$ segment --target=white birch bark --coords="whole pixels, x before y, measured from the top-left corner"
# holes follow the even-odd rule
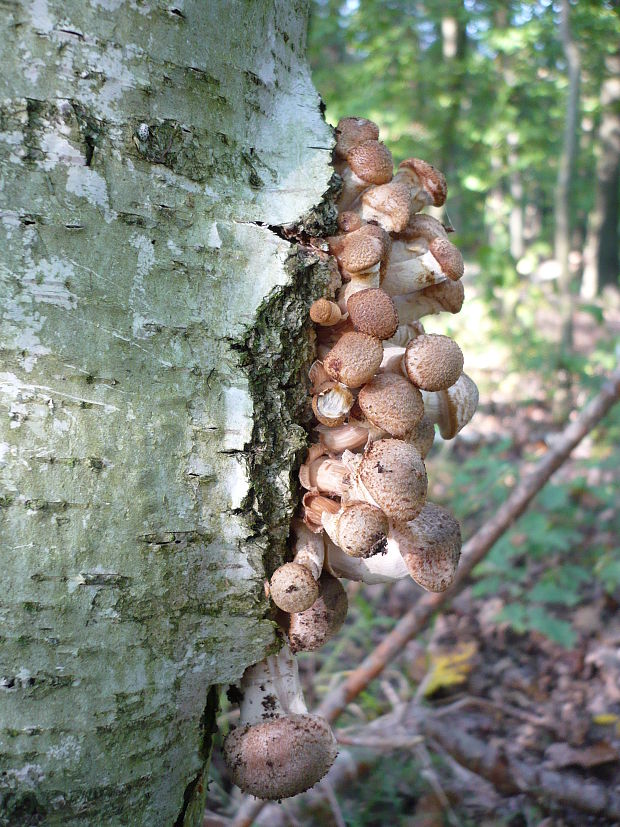
[[[192,825],[200,822],[217,685],[237,680],[247,665],[263,657],[275,638],[262,587],[265,571],[280,562],[292,506],[291,469],[305,438],[294,404],[307,347],[305,309],[319,293],[323,273],[311,254],[290,259],[291,244],[266,227],[299,222],[329,188],[331,135],[322,120],[304,59],[306,4],[303,0],[175,0],[7,0],[0,4],[0,654],[0,825]]]

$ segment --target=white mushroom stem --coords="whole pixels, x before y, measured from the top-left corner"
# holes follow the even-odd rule
[[[319,534],[314,533],[304,524],[300,521],[296,521],[295,528],[296,537],[294,562],[307,568],[310,572],[315,580],[318,580],[322,571],[324,560],[324,544],[323,537]]]
[[[329,539],[327,543],[325,568],[337,577],[341,577],[370,584],[393,582],[409,576],[408,570],[399,549],[398,543],[388,534],[386,551],[367,558],[353,557],[349,556]]]
[[[239,685],[243,697],[240,703],[240,725],[254,725],[269,720],[291,714],[307,714],[308,711],[299,679],[297,662],[286,644],[278,653],[269,657],[246,669]]]
[[[443,272],[440,264],[429,250],[421,255],[410,257],[402,261],[394,260],[393,253],[388,263],[385,276],[381,286],[388,295],[393,296],[405,294],[421,290],[430,285],[444,281],[447,277]]]

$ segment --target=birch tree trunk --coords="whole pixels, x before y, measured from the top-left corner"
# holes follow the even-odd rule
[[[4,825],[192,825],[200,823],[218,685],[234,681],[275,642],[263,589],[264,576],[281,560],[293,503],[293,467],[305,442],[301,380],[310,345],[305,311],[326,277],[318,256],[288,240],[291,233],[316,233],[332,213],[322,194],[329,188],[331,139],[305,64],[306,0],[176,0],[1,0],[0,5],[0,348],[0,566],[0,823]],[[297,229],[278,234],[277,227],[291,224]]]

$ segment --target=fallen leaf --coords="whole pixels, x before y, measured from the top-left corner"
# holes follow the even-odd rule
[[[423,682],[423,695],[428,698],[441,688],[460,685],[466,682],[474,664],[474,658],[478,650],[478,646],[475,641],[461,642],[449,650],[439,650],[431,652],[428,672]]]

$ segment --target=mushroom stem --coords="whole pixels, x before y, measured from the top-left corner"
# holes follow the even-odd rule
[[[311,787],[325,775],[337,755],[336,741],[328,723],[320,717],[308,714],[301,687],[296,662],[288,646],[284,646],[277,655],[273,655],[247,669],[240,682],[242,697],[240,726],[230,732],[223,744],[223,755],[233,780],[243,791],[263,799],[277,799],[291,797]]]
[[[385,277],[381,287],[390,296],[406,294],[422,290],[430,285],[444,281],[447,277],[442,271],[441,266],[429,250],[421,255],[411,257],[406,260],[398,261],[391,260],[388,264]]]
[[[393,542],[388,534],[386,551],[367,558],[353,557],[347,554],[329,539],[327,543],[325,568],[335,576],[357,581],[362,581],[367,584],[374,584],[392,582],[409,576],[409,572],[400,552],[397,544]]]
[[[239,685],[243,697],[240,703],[240,726],[253,725],[288,714],[304,714],[308,712],[299,680],[297,662],[286,644],[276,655],[272,655],[246,669]]]

